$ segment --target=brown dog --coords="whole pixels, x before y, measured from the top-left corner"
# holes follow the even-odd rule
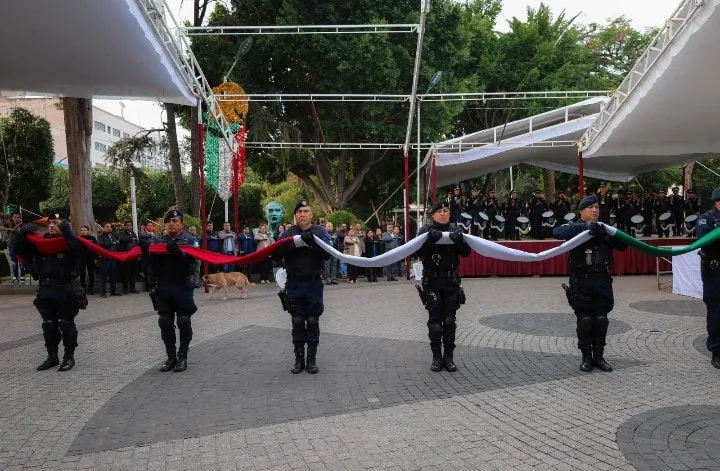
[[[245,274],[241,272],[234,272],[224,273],[220,273],[204,275],[203,278],[203,282],[211,288],[210,297],[215,291],[224,290],[224,300],[228,299],[228,287],[233,284],[241,292],[240,296],[242,299],[246,298],[247,293],[246,286],[250,285],[254,286],[256,284],[250,282]]]

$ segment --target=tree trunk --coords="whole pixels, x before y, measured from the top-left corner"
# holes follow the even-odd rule
[[[200,216],[201,197],[200,180],[200,175],[198,145],[197,127],[198,119],[198,108],[196,106],[191,108],[190,130],[191,136],[191,160],[190,191],[190,214],[196,217]]]
[[[684,175],[683,184],[683,192],[685,193],[685,197],[687,197],[687,190],[692,188],[692,176],[695,163],[696,162],[692,162],[688,164],[684,167],[683,177]]]
[[[549,204],[554,202],[555,198],[556,191],[555,178],[555,170],[551,169],[542,168],[543,176],[543,190],[545,197],[546,202]]]
[[[166,103],[167,117],[167,134],[169,149],[169,154],[168,156],[173,183],[177,210],[186,212],[186,202],[179,147],[177,135],[176,118],[176,105],[170,103]]]
[[[90,149],[93,126],[92,99],[70,98],[63,98],[63,109],[67,148],[70,188],[69,200],[70,216],[73,228],[78,233],[82,225],[87,225],[96,230],[93,208]]]

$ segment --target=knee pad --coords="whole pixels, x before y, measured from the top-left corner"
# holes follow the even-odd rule
[[[158,324],[161,329],[174,329],[173,321],[171,317],[167,315],[163,315],[161,314],[158,318]]]
[[[434,323],[428,323],[429,335],[431,337],[440,337],[442,334],[442,325],[439,323],[432,322]]]
[[[65,319],[60,319],[58,322],[58,328],[62,331],[66,330],[67,329],[72,329],[76,326],[73,320]]]
[[[191,320],[190,316],[183,315],[177,317],[177,325],[178,329],[186,329],[191,327]]]
[[[593,323],[593,319],[591,316],[587,315],[582,315],[577,317],[577,323],[578,327],[587,328],[591,328]]]
[[[305,318],[301,316],[292,316],[292,324],[293,328],[298,329],[304,329],[305,327]]]
[[[443,324],[446,329],[452,329],[456,327],[456,320],[455,316],[445,316],[443,319]]]
[[[312,316],[307,318],[306,323],[307,321],[307,329],[310,331],[318,331],[319,329],[319,318],[314,316]]]
[[[58,326],[57,322],[54,321],[49,319],[45,319],[42,323],[42,327],[43,331],[50,330],[55,330],[59,327]]]
[[[605,326],[609,325],[609,321],[606,315],[599,315],[595,317],[595,324],[601,326]]]

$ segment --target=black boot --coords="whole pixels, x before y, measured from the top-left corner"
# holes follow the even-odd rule
[[[172,351],[167,352],[168,357],[162,365],[160,369],[161,372],[166,372],[170,371],[174,369],[177,363],[177,357],[173,347]]]
[[[59,365],[60,363],[57,352],[57,350],[53,351],[48,351],[48,355],[44,362],[36,367],[37,371],[43,371],[54,367]]]
[[[294,349],[295,355],[295,361],[294,365],[291,370],[291,374],[297,374],[301,372],[305,369],[305,349],[304,345],[295,345]]]
[[[434,372],[439,372],[442,370],[443,364],[443,359],[441,354],[439,351],[435,352],[434,350],[433,354],[433,358],[430,369]]]
[[[451,353],[445,353],[444,357],[443,358],[443,364],[445,368],[448,372],[453,372],[457,371],[457,368],[453,360],[453,354]]]
[[[613,371],[613,368],[607,363],[603,357],[604,347],[593,347],[593,351],[592,366],[596,367],[602,371],[609,372]]]
[[[187,352],[183,352],[179,351],[177,355],[177,363],[174,368],[174,372],[184,372],[187,368]]]
[[[311,374],[315,374],[319,372],[319,369],[316,364],[316,360],[317,346],[315,345],[312,346],[308,345],[307,354],[307,364],[306,368],[307,372]]]
[[[720,369],[720,352],[715,352],[712,357],[711,364],[714,367]]]
[[[72,369],[75,365],[74,354],[74,348],[66,348],[65,350],[63,359],[59,367],[58,371],[68,371]]]
[[[581,348],[582,356],[582,361],[580,366],[580,370],[584,372],[591,372],[593,368],[592,348]]]

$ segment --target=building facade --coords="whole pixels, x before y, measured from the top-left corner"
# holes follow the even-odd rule
[[[21,107],[47,120],[50,124],[54,142],[55,164],[67,167],[67,146],[66,142],[64,118],[60,99],[54,98],[27,98],[1,97],[0,102],[0,116],[7,116],[12,108]],[[93,131],[91,139],[91,147],[90,158],[93,167],[106,167],[105,155],[108,149],[120,139],[130,137],[145,130],[144,128],[93,105]],[[164,156],[158,153],[149,153],[145,155],[138,156],[137,165],[146,168],[156,170],[163,170],[167,168]],[[152,137],[157,139],[157,133]]]

